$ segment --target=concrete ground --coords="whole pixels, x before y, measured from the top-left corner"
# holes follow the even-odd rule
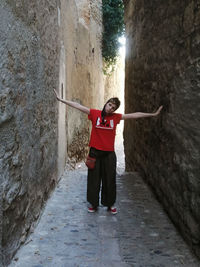
[[[29,238],[26,243],[18,252],[10,266],[11,267],[44,267],[48,266],[63,267],[79,266],[84,267],[103,266],[108,267],[115,266],[113,267],[133,266],[137,267],[186,266],[200,266],[200,264],[179,235],[170,221],[148,188],[136,173],[125,173],[117,176],[118,197],[117,201],[118,215],[111,215],[104,207],[100,207],[97,213],[91,214],[87,213],[86,190],[86,168],[82,166],[74,171],[66,171],[55,191],[49,200],[39,223],[35,231]]]
[[[45,209],[38,225],[34,232],[29,238],[23,247],[19,250],[9,267],[84,267],[123,267],[127,266],[142,267],[165,267],[182,266],[193,267],[200,266],[200,262],[195,257],[178,233],[173,225],[147,186],[138,175],[137,173],[124,173],[124,155],[121,147],[117,147],[118,160],[117,193],[117,204],[118,214],[114,215],[110,214],[105,207],[100,207],[97,213],[89,214],[87,211],[86,192],[87,172],[85,165],[80,163],[75,170],[66,170],[61,180],[56,189],[47,203]]]

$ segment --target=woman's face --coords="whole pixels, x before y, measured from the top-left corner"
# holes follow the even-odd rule
[[[117,108],[116,105],[111,102],[108,102],[105,107],[105,110],[106,114],[112,114],[116,109]]]

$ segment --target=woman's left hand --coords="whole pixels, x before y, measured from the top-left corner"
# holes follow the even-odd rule
[[[156,112],[154,113],[154,117],[155,116],[159,115],[163,107],[164,106],[160,106]]]

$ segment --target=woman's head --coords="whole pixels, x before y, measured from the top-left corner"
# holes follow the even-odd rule
[[[118,109],[120,105],[120,100],[116,97],[112,97],[114,98],[110,98],[106,103],[104,106],[103,110],[104,110],[106,114],[108,114],[112,113]]]
[[[110,98],[107,102],[106,104],[109,103],[113,103],[111,104],[115,105],[115,110],[114,111],[118,109],[120,105],[120,100],[116,97],[112,97],[114,98]]]
[[[120,100],[116,97],[112,98],[110,98],[106,103],[103,108],[102,113],[102,118],[104,122],[104,120],[105,115],[107,115],[111,114],[119,108],[120,104]]]

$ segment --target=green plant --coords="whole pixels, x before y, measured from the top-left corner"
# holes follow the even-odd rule
[[[102,54],[104,61],[104,74],[108,74],[114,70],[114,66],[115,66],[118,54],[118,52],[120,45],[119,41],[119,37],[123,35],[125,27],[124,26],[124,9],[123,0],[102,0],[103,23],[103,27],[102,48]]]

